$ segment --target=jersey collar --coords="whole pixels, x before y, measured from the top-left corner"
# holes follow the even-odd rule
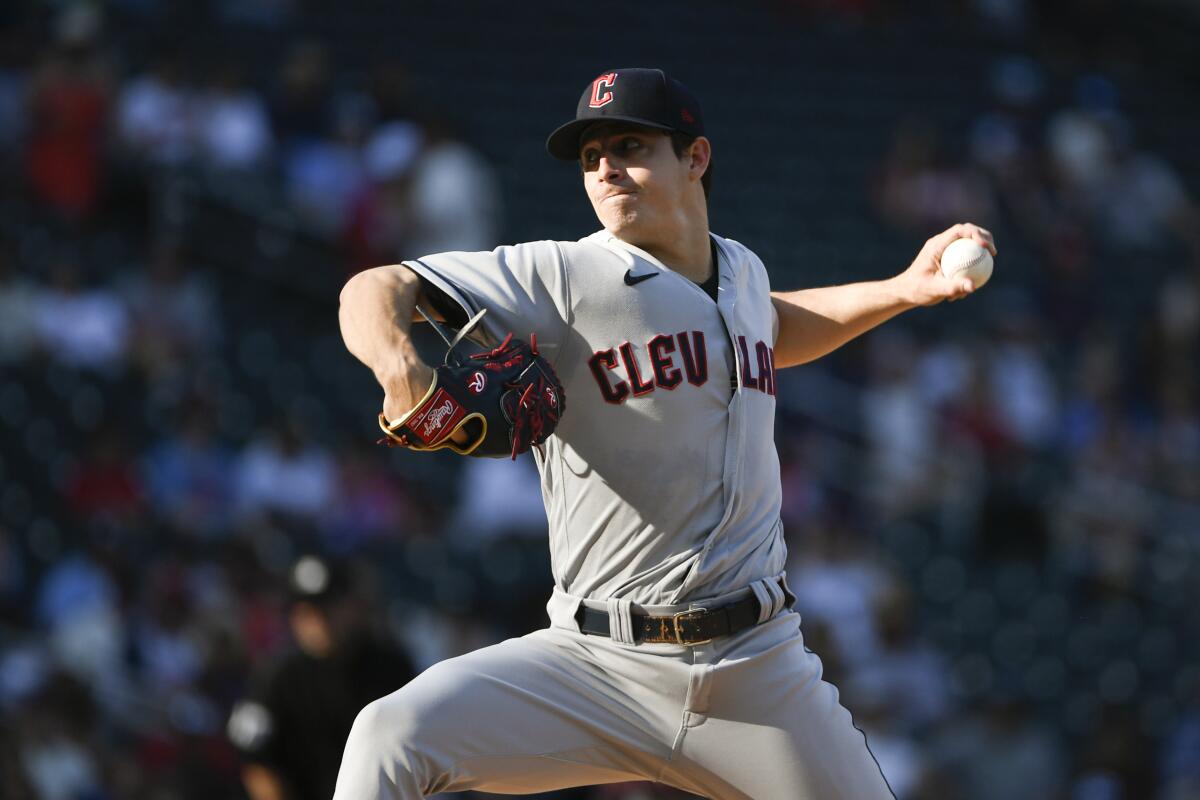
[[[618,249],[637,256],[664,271],[675,272],[650,253],[617,237],[604,228],[586,237],[582,241],[590,240],[609,249]],[[716,247],[714,269],[720,273],[722,261],[732,266],[732,261],[722,246],[719,237],[709,231],[709,237]],[[645,274],[646,270],[633,269],[631,273],[635,276]],[[727,273],[722,275],[723,279],[730,277]]]

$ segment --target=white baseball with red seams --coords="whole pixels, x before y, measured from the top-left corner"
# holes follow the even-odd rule
[[[972,239],[963,238],[954,241],[944,251],[940,260],[940,268],[943,275],[950,279],[969,279],[977,290],[989,280],[993,272],[994,265],[991,253]]]

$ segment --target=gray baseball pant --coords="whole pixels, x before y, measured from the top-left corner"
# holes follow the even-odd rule
[[[615,639],[581,634],[573,618],[579,600],[557,592],[550,604],[552,627],[436,664],[399,690],[366,706],[356,719],[346,745],[333,800],[414,800],[438,793],[473,789],[504,794],[530,794],[575,786],[643,780],[667,784],[715,800],[895,800],[863,737],[839,702],[837,689],[823,680],[820,658],[804,648],[797,612],[768,608],[763,616],[772,618],[750,629],[697,646],[627,643],[629,604],[608,603]],[[637,607],[655,615],[687,607]]]

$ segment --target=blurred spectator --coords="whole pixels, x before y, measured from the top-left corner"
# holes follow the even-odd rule
[[[364,152],[364,163],[369,182],[355,203],[348,233],[348,242],[356,268],[396,261],[404,257],[415,257],[407,248],[415,223],[411,178],[422,144],[422,132],[415,124],[407,122],[388,122],[376,129],[367,143]]]
[[[390,54],[395,49],[388,47],[377,59],[371,68],[369,79],[369,91],[381,119],[388,120],[412,120],[421,104],[413,98],[412,81],[407,65],[399,58]]]
[[[111,687],[121,683],[123,676],[121,665],[126,631],[125,621],[120,613],[120,597],[116,581],[108,565],[102,562],[95,548],[70,552],[58,561],[44,575],[38,588],[35,608],[38,620],[48,633],[51,653],[64,669],[95,686]]]
[[[1051,521],[1059,562],[1078,575],[1110,586],[1129,587],[1138,575],[1142,544],[1151,531],[1153,503],[1144,486],[1145,451],[1135,432],[1118,419],[1107,417],[1093,444],[1080,453],[1072,475],[1050,507],[1054,510]]]
[[[846,690],[854,699],[871,698],[880,713],[886,713],[890,729],[897,734],[911,735],[924,730],[941,721],[950,710],[951,677],[944,660],[933,647],[918,636],[912,608],[913,597],[898,587],[882,597],[876,610],[875,625],[880,648],[874,657],[847,662],[852,671],[845,684]],[[851,704],[857,714],[862,712],[859,702]]]
[[[1085,746],[1082,768],[1072,781],[1071,800],[1096,800],[1149,797],[1154,795],[1153,763],[1149,753],[1145,750],[1143,737],[1139,735],[1137,721],[1131,716],[1129,707],[1115,707],[1106,710]]]
[[[145,271],[132,274],[123,286],[122,293],[132,315],[134,340],[139,360],[151,371],[176,368],[207,349],[217,342],[221,329],[221,321],[214,292],[209,279],[201,271],[188,268],[187,255],[178,243],[163,239],[153,245]]]
[[[1046,133],[1046,142],[1061,201],[1069,208],[1074,207],[1086,211],[1090,210],[1090,204],[1105,188],[1109,181],[1114,144],[1103,120],[1095,114],[1075,108],[1067,108],[1059,111],[1049,120]]]
[[[451,251],[472,251],[491,250],[498,244],[500,203],[497,181],[490,166],[477,152],[452,136],[445,120],[430,116],[423,127],[424,142],[422,151],[414,167],[410,190],[412,195],[413,233],[406,243],[407,252],[412,256]]]
[[[21,553],[17,538],[9,528],[0,524],[0,630],[24,624],[27,611],[24,607],[24,602],[27,591],[29,578],[26,565]],[[0,707],[3,707],[3,696],[0,690]]]
[[[337,503],[332,503],[323,522],[328,548],[339,553],[349,553],[361,550],[374,540],[389,537],[400,537],[424,526],[410,488],[378,463],[368,458],[366,454],[352,451],[341,454],[338,465]]]
[[[925,119],[909,118],[898,126],[891,150],[883,164],[876,192],[876,203],[886,222],[898,228],[921,233],[932,233],[964,220],[974,220],[986,225],[993,216],[993,201],[988,184],[981,175],[967,167],[956,164],[945,150],[938,129]]]
[[[296,5],[296,0],[218,0],[215,4],[219,21],[224,24],[252,26],[270,30],[282,27],[291,16]]]
[[[122,367],[129,344],[130,324],[128,313],[119,296],[108,286],[84,287],[84,278],[77,263],[68,257],[58,258],[51,268],[51,284],[35,299],[33,315],[40,345],[54,358],[69,366],[84,368],[105,372],[116,372]]]
[[[1043,319],[1054,340],[1067,348],[1086,346],[1089,338],[1095,337],[1104,285],[1095,272],[1097,267],[1096,246],[1080,220],[1056,215],[1044,209],[1037,213],[1041,220],[1055,220],[1049,227],[1041,226],[1044,268],[1029,284],[1037,291]]]
[[[879,597],[875,623],[880,649],[874,656],[864,659],[857,656],[844,661],[849,674],[839,680],[846,707],[852,710],[855,725],[863,730],[870,750],[898,800],[917,798],[929,775],[928,754],[922,751],[914,738],[948,711],[949,674],[938,656],[928,645],[918,642],[912,630],[909,606],[911,600],[898,586]]]
[[[1115,86],[1102,76],[1087,76],[1079,81],[1076,92],[1079,105],[1058,111],[1048,124],[1047,139],[1061,200],[1086,214],[1104,240],[1122,250],[1162,252],[1174,241],[1182,241],[1190,247],[1193,259],[1200,259],[1200,233],[1196,233],[1200,211],[1176,171],[1160,156],[1133,148],[1132,124],[1117,110]]]
[[[1187,700],[1177,720],[1165,738],[1158,760],[1163,800],[1188,800],[1200,796],[1200,681],[1193,680],[1191,695]]]
[[[1034,133],[1029,126],[1036,110],[1044,98],[1046,86],[1044,71],[1035,59],[1025,56],[1006,56],[995,61],[989,69],[988,82],[995,108],[976,120],[969,134],[970,150],[978,161],[1001,177],[1001,172],[1020,163],[1034,145],[1033,139]]]
[[[400,606],[404,621],[397,634],[410,654],[419,672],[441,661],[468,653],[498,640],[495,628],[482,620],[477,614],[466,613],[453,609],[448,602],[437,605],[405,604]]]
[[[1044,236],[1047,227],[1055,223],[1056,217],[1044,172],[1040,147],[1042,121],[1041,116],[1046,89],[1043,69],[1034,59],[1023,56],[1008,56],[996,61],[989,71],[989,82],[993,97],[993,107],[973,119],[967,139],[967,149],[972,162],[984,171],[994,187],[999,205],[1024,235],[1036,241]]]
[[[236,494],[238,508],[244,513],[271,512],[312,522],[325,510],[333,497],[336,475],[332,459],[326,450],[306,439],[304,425],[293,415],[247,445],[239,457],[236,467]]]
[[[820,477],[820,436],[814,432],[791,431],[790,435],[782,432],[777,442],[780,457],[782,494],[781,515],[786,535],[802,530],[808,518],[820,513],[825,502],[824,489]]]
[[[288,196],[294,208],[304,222],[315,227],[316,231],[335,239],[340,238],[351,219],[355,203],[366,189],[368,179],[362,149],[375,115],[367,99],[360,95],[342,95],[333,105],[332,137],[328,138],[316,135],[298,138],[289,149],[283,166]]]
[[[848,694],[845,703],[854,710],[854,724],[862,730],[870,752],[897,800],[911,800],[916,797],[920,787],[926,779],[928,757],[918,746],[916,742],[897,728],[894,715],[889,707],[890,697],[876,695],[865,689]]]
[[[1120,371],[1120,352],[1117,343],[1108,338],[1093,337],[1082,349],[1078,356],[1075,372],[1070,378],[1071,382],[1060,425],[1061,436],[1060,443],[1074,453],[1093,445],[1117,412]]]
[[[1165,381],[1160,393],[1160,432],[1157,438],[1155,470],[1159,477],[1159,483],[1166,492],[1182,501],[1194,503],[1200,499],[1200,398],[1195,381],[1182,378],[1176,381]]]
[[[103,777],[89,742],[95,709],[86,686],[60,674],[49,682],[19,721],[22,733],[19,746],[22,765],[40,800],[72,800],[103,797]]]
[[[34,310],[37,293],[33,283],[17,271],[14,257],[4,248],[0,246],[0,365],[20,360],[30,352],[35,342],[35,323]]]
[[[870,339],[871,387],[862,396],[862,417],[871,457],[871,473],[866,483],[873,488],[874,500],[884,517],[899,516],[929,502],[939,487],[930,479],[936,468],[933,429],[934,423],[933,410],[925,401],[915,380],[914,366],[917,357],[916,344],[903,328],[888,328]]]
[[[44,57],[32,80],[29,93],[30,118],[26,156],[28,175],[35,195],[65,221],[78,221],[91,213],[99,196],[101,181],[101,155],[110,100],[111,82],[108,66],[98,52],[99,13],[95,8],[81,4],[68,7],[58,19],[59,44]]]
[[[176,529],[210,537],[223,533],[230,518],[230,508],[233,497],[232,467],[235,460],[227,447],[215,438],[211,413],[203,406],[194,406],[184,412],[180,421],[167,436],[148,449],[143,467],[143,475],[151,501],[158,513]]]
[[[33,789],[30,785],[22,765],[15,726],[0,727],[0,795],[11,800],[37,800]]]
[[[1036,564],[1041,562],[1050,548],[1051,533],[1046,522],[1046,507],[1050,501],[1047,490],[1048,476],[1031,451],[1015,447],[1005,447],[991,453],[986,464],[988,472],[977,521],[978,555],[988,562],[1015,560]]]
[[[284,591],[273,584],[271,574],[257,565],[248,565],[235,574],[238,610],[238,631],[249,662],[253,665],[260,665],[273,659],[287,642],[287,629]]]
[[[289,573],[290,608],[287,616],[295,647],[258,677],[251,696],[237,704],[228,721],[228,735],[244,756],[243,781],[250,800],[324,800],[332,795],[346,737],[359,710],[369,702],[397,690],[415,676],[409,660],[392,642],[373,632],[365,599],[354,591],[351,576],[332,562],[306,555],[295,562]]]
[[[258,93],[246,85],[238,66],[224,62],[215,72],[209,84],[198,96],[196,113],[199,156],[204,163],[221,170],[246,170],[264,166],[272,151],[273,139],[266,107]]]
[[[962,796],[978,800],[1007,800],[1018,797],[1034,800],[1053,800],[1059,797],[1065,786],[1067,763],[1061,744],[1051,730],[1031,717],[1028,707],[1013,698],[998,695],[992,699],[989,708],[947,728],[934,746],[935,757],[943,760],[962,782]]]
[[[973,0],[970,4],[990,34],[999,34],[1012,41],[1022,41],[1027,38],[1034,15],[1035,4],[1027,0]]]
[[[494,538],[514,535],[522,537],[545,537],[547,526],[539,476],[531,457],[523,457],[514,462],[505,460],[477,458],[471,459],[464,465],[461,486],[461,500],[458,506],[458,514],[451,526],[454,539],[475,545]]]
[[[148,698],[159,708],[165,707],[172,695],[186,691],[198,678],[203,670],[204,654],[201,636],[192,613],[192,598],[187,565],[177,558],[167,557],[153,563],[143,575],[142,596],[138,605],[141,613],[132,630],[132,646],[138,670],[139,684],[149,694]]]
[[[1038,448],[1051,442],[1057,425],[1058,405],[1054,380],[1041,352],[1042,337],[1038,321],[1026,297],[1013,293],[1007,295],[1005,303],[998,303],[996,335],[989,358],[988,369],[989,386],[995,417],[1002,425],[1008,438],[1029,447]]]
[[[811,521],[806,535],[789,554],[788,585],[797,598],[795,606],[805,620],[821,623],[827,628],[836,647],[839,660],[848,665],[873,659],[879,650],[878,637],[874,627],[874,611],[883,596],[891,589],[894,578],[864,541],[845,521],[828,516]]]
[[[1173,237],[1180,237],[1191,246],[1193,258],[1200,255],[1197,245],[1200,240],[1196,228],[1200,215],[1185,186],[1176,172],[1162,157],[1135,150],[1129,141],[1121,141],[1113,147],[1110,179],[1100,199],[1098,226],[1117,246],[1127,249],[1162,252]]]
[[[291,46],[285,56],[280,70],[278,85],[272,105],[273,127],[283,133],[285,147],[302,146],[325,136],[331,114],[331,73],[328,49],[322,42],[315,40],[303,40]]]
[[[183,164],[194,155],[196,143],[197,110],[194,94],[185,83],[178,55],[172,52],[163,52],[155,57],[147,71],[125,82],[118,99],[115,122],[120,144],[134,157],[155,165],[172,166]]]
[[[67,478],[65,493],[72,512],[80,522],[104,521],[111,524],[137,526],[145,503],[145,493],[129,447],[127,433],[117,425],[111,424],[97,434]]]
[[[88,613],[97,609],[109,609],[117,607],[117,596],[116,587],[108,573],[98,564],[82,552],[76,552],[58,560],[53,568],[47,572],[40,585],[36,607],[39,620],[51,629],[71,624],[77,614]]]
[[[25,133],[27,99],[26,94],[28,90],[26,73],[9,65],[4,41],[0,41],[0,163],[7,160],[9,152],[16,150],[18,145]]]
[[[1194,273],[1177,272],[1166,277],[1160,284],[1157,300],[1158,307],[1156,316],[1158,343],[1163,349],[1163,360],[1169,362],[1161,365],[1169,369],[1173,358],[1186,359],[1195,355],[1200,348],[1200,276]]]

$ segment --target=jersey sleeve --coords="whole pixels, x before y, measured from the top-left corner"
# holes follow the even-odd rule
[[[531,333],[536,334],[540,351],[551,363],[555,363],[564,341],[569,319],[570,301],[566,267],[561,250],[555,242],[545,241],[500,247],[490,252],[447,252],[402,262],[461,308],[468,317],[484,309],[488,310],[480,324],[486,339],[497,342],[510,332],[517,338],[528,340]]]

